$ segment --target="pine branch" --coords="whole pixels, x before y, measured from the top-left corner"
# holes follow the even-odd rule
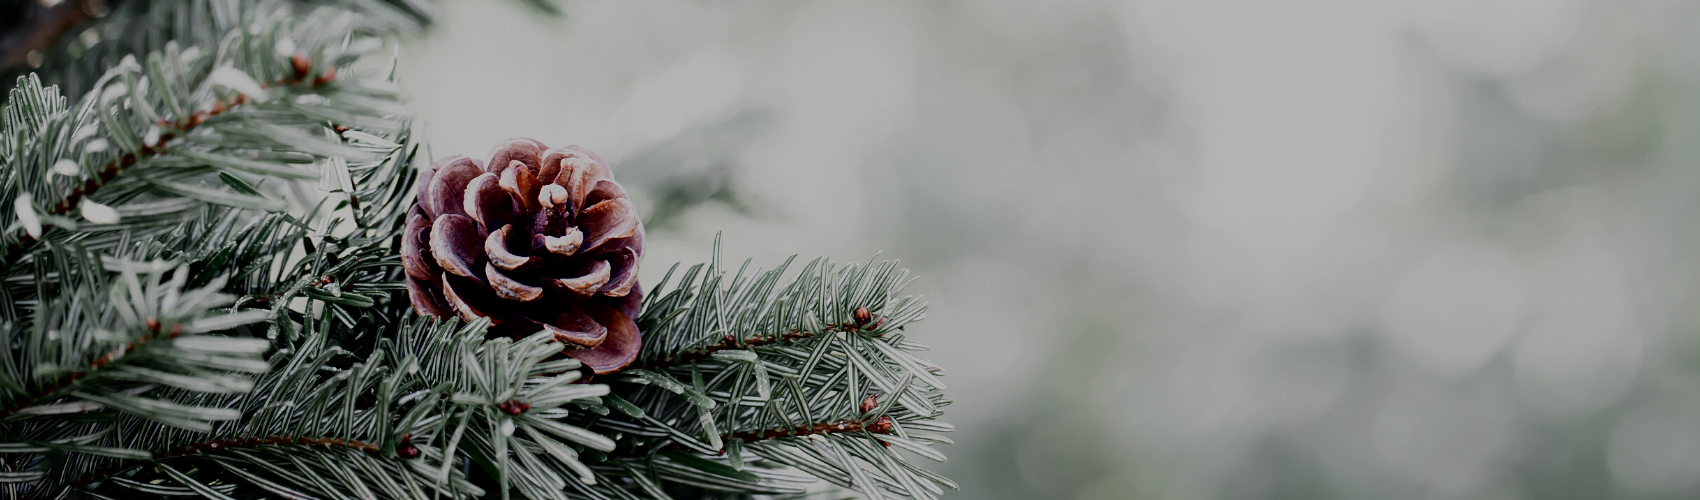
[[[728,434],[727,438],[736,439],[747,442],[793,437],[801,437],[820,434],[847,433],[855,433],[865,429],[867,422],[855,419],[846,419],[835,422],[827,422],[801,426],[793,428],[779,428],[744,431]]]
[[[160,131],[156,143],[143,143],[137,151],[125,153],[103,165],[95,175],[51,205],[47,213],[54,216],[67,216],[84,199],[140,161],[163,154],[169,142],[180,135],[188,133],[208,120],[249,102],[251,98],[243,93],[227,100],[216,101],[212,108],[195,112],[175,122],[159,120],[158,125],[171,127],[176,132]],[[317,87],[334,80],[334,71],[308,81],[306,71],[312,65],[305,55],[300,55],[293,61],[297,74],[269,84],[261,84],[260,89],[304,83]],[[37,239],[24,230],[19,230],[17,239],[8,244],[0,260],[0,265],[8,265],[17,259]],[[40,231],[50,230],[54,225],[43,222]]]
[[[575,458],[586,447],[611,450],[614,442],[559,420],[574,414],[567,407],[597,408],[596,395],[607,394],[607,386],[578,384],[577,360],[546,361],[562,349],[547,333],[516,342],[505,338],[483,340],[487,320],[468,324],[411,319],[404,322],[388,347],[346,368],[327,369],[349,354],[326,344],[330,337],[318,333],[304,340],[300,354],[285,351],[272,360],[274,369],[261,377],[252,393],[226,396],[206,404],[240,410],[243,419],[217,425],[208,432],[131,429],[125,447],[155,450],[142,459],[89,471],[66,484],[96,492],[120,492],[140,484],[175,483],[184,488],[212,487],[204,471],[225,470],[237,476],[231,480],[276,495],[336,495],[340,492],[369,490],[376,498],[422,498],[429,489],[456,498],[484,493],[456,464],[464,455],[489,471],[489,486],[520,491],[530,498],[549,498],[548,492],[568,487],[555,471],[562,467],[579,472],[580,480],[595,481],[593,473]],[[315,480],[302,469],[306,464],[288,458],[328,450],[346,450],[335,461],[318,463],[331,479]],[[177,477],[156,466],[168,464],[198,473]],[[268,463],[267,457],[283,458],[286,462]],[[525,401],[525,408],[514,407],[511,401]]]
[[[300,398],[260,398],[268,383],[242,374],[267,370],[259,355],[279,346],[286,351],[354,332],[329,326],[390,327],[403,304],[379,304],[399,279],[399,267],[383,248],[396,232],[413,181],[398,94],[385,73],[372,77],[346,71],[350,62],[377,47],[347,35],[350,18],[325,10],[296,30],[287,16],[247,20],[216,47],[176,47],[116,67],[75,107],[33,78],[14,90],[5,110],[0,196],[25,200],[0,209],[0,215],[21,221],[1,233],[24,256],[7,262],[0,300],[0,327],[17,347],[0,361],[0,400],[10,417],[0,423],[0,453],[12,453],[0,467],[0,487],[21,496],[54,495],[102,468],[123,473],[92,485],[152,488],[133,481],[137,469],[121,465],[134,460],[161,464],[213,455],[214,445],[260,442],[231,452],[271,454],[267,438],[294,436],[334,443],[376,443],[346,427],[336,432],[302,432],[300,427],[256,434],[233,433],[231,425],[246,421],[235,400],[264,405]],[[377,201],[372,207],[319,206],[304,214],[285,213],[288,185],[273,184],[274,198],[264,198],[251,179],[299,179],[320,176],[293,165],[313,162],[343,182],[323,190]],[[221,289],[280,298],[266,310],[232,310],[221,317],[207,310],[233,304]],[[243,324],[267,319],[273,335],[293,340],[280,346],[249,337]],[[276,57],[276,41],[288,37],[305,57]],[[340,229],[339,212],[362,221],[353,231]],[[306,291],[307,275],[338,279]],[[39,209],[25,197],[62,200]],[[298,242],[310,250],[305,256],[287,261]],[[295,376],[316,378],[322,362]],[[178,491],[191,494],[208,486],[184,484]],[[397,463],[360,469],[402,471]],[[177,474],[200,475],[206,471],[190,466]],[[188,184],[209,180],[229,190]],[[459,478],[455,491],[477,491]],[[89,223],[71,220],[74,206]],[[380,483],[392,477],[357,475]],[[346,78],[325,78],[341,69]],[[90,212],[103,207],[117,216]],[[307,234],[322,242],[315,250]]]
[[[883,319],[874,316],[876,322],[864,325],[858,325],[854,322],[846,322],[834,325],[827,325],[819,332],[793,330],[774,335],[761,335],[749,337],[739,340],[729,334],[725,336],[723,341],[696,349],[669,355],[662,358],[645,361],[639,368],[655,370],[698,363],[711,357],[715,352],[734,349],[745,349],[778,344],[785,344],[804,339],[812,338],[820,334],[829,334],[837,332],[873,332],[883,324]]]
[[[950,442],[936,433],[952,429],[936,419],[949,401],[942,396],[941,369],[909,353],[925,347],[905,338],[904,327],[924,316],[925,303],[900,295],[908,275],[892,262],[854,264],[840,268],[820,259],[810,263],[788,283],[782,283],[786,265],[770,271],[722,271],[717,258],[685,271],[678,285],[669,290],[666,285],[678,270],[677,266],[652,290],[639,323],[645,330],[643,365],[607,379],[615,391],[607,399],[615,412],[591,422],[591,428],[632,436],[607,457],[613,468],[597,469],[608,479],[585,489],[610,499],[632,494],[700,496],[712,491],[749,495],[801,492],[794,482],[821,478],[874,497],[934,498],[955,483],[910,463],[896,449],[944,460],[929,444]]]
[[[110,294],[119,313],[84,319],[100,322],[83,326],[100,331],[133,329],[142,331],[134,336],[114,336],[110,333],[98,333],[87,341],[94,347],[115,346],[90,359],[80,349],[61,352],[57,362],[42,356],[34,363],[27,357],[21,360],[7,359],[8,373],[0,373],[0,382],[11,389],[3,416],[21,413],[50,416],[83,404],[86,410],[100,408],[103,404],[74,403],[45,408],[36,405],[78,389],[86,391],[135,373],[127,368],[140,362],[176,362],[178,370],[194,371],[197,365],[228,368],[247,365],[248,356],[257,355],[266,345],[234,339],[213,340],[197,337],[181,337],[186,333],[204,333],[251,323],[264,318],[252,311],[210,316],[209,310],[229,303],[230,297],[216,293],[223,280],[217,280],[198,290],[183,290],[186,273],[178,267],[169,283],[161,283],[162,272],[154,272],[146,286],[136,286],[128,293],[122,282],[139,285],[139,279],[128,270],[119,286],[112,289]],[[49,315],[41,318],[51,323],[68,324],[79,319],[74,316]],[[106,398],[115,395],[84,392],[81,399],[88,400],[95,396]],[[228,359],[205,356],[208,352],[242,357]],[[48,381],[26,391],[26,386],[44,378]],[[88,296],[89,291],[79,290],[70,294]],[[87,311],[71,311],[70,315],[85,315]],[[177,424],[194,426],[192,421]],[[30,343],[40,342],[36,336]]]
[[[228,439],[218,439],[177,446],[167,451],[151,452],[149,460],[159,462],[215,452],[227,452],[244,448],[287,446],[341,448],[369,452],[381,451],[379,444],[328,437],[280,436],[265,436]],[[120,470],[108,467],[94,470],[71,482],[73,488],[82,488],[110,478],[133,467]]]
[[[330,0],[167,0],[131,1],[108,1],[109,11],[97,19],[60,27],[31,22],[28,30],[50,36],[31,42],[32,49],[41,52],[41,66],[33,70],[48,84],[60,86],[71,97],[78,98],[87,93],[97,79],[126,55],[165,52],[168,41],[183,46],[217,47],[226,33],[244,26],[247,13],[271,14],[285,8],[299,13],[329,7],[360,14],[359,24],[349,30],[359,36],[383,36],[421,32],[440,14],[435,2],[428,0],[382,0],[349,2]],[[15,65],[0,66],[8,79],[26,73],[27,67]],[[55,6],[77,12],[80,1],[66,0]],[[19,50],[15,54],[27,54],[29,50]]]
[[[11,415],[51,397],[57,396],[69,389],[78,381],[88,376],[93,372],[109,365],[115,360],[138,350],[150,341],[175,339],[183,333],[183,324],[174,325],[162,335],[159,328],[159,320],[148,317],[149,333],[104,354],[90,362],[82,369],[62,375],[56,382],[37,388],[27,396],[15,400],[0,408],[0,418]]]
[[[647,361],[639,367],[647,369],[662,369],[678,366],[693,364],[707,359],[716,352],[724,350],[750,348],[773,344],[780,344],[813,337],[818,334],[812,332],[793,331],[774,336],[761,336],[749,337],[739,341],[728,336],[724,341],[697,349],[667,356],[667,357]],[[827,327],[827,332],[840,331],[832,327]]]
[[[836,421],[808,424],[792,427],[781,427],[741,431],[722,435],[721,440],[728,441],[734,439],[744,442],[750,442],[816,435],[860,432],[868,428],[871,422],[858,419],[844,419]],[[611,454],[610,457],[627,459],[648,456],[662,449],[690,450],[689,448],[679,443],[664,441],[655,446]],[[882,430],[870,430],[868,431],[883,434],[888,431]],[[720,450],[717,454],[724,454],[725,450]]]
[[[341,10],[321,9],[302,19],[248,0],[168,0],[129,19],[151,20],[135,32],[151,37],[172,22],[180,43],[146,40],[147,56],[122,59],[70,107],[56,89],[27,78],[9,95],[0,140],[0,221],[0,241],[8,245],[0,282],[0,331],[14,347],[0,364],[0,490],[19,497],[197,495],[210,498],[461,498],[491,494],[539,499],[802,494],[801,484],[823,479],[874,497],[934,498],[955,483],[908,462],[898,449],[943,461],[931,444],[947,443],[941,370],[914,354],[926,346],[907,339],[903,328],[925,316],[926,303],[900,294],[909,276],[892,261],[838,266],[818,258],[784,284],[785,270],[728,273],[715,259],[650,289],[639,323],[645,341],[637,367],[590,385],[549,334],[485,340],[487,320],[435,322],[411,315],[404,296],[396,240],[415,191],[415,155],[392,69],[355,73],[352,62],[382,47],[371,22]],[[303,193],[315,176],[321,195]],[[264,333],[245,326],[263,320]]]

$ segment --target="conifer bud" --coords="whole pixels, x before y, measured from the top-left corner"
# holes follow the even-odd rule
[[[865,426],[865,429],[871,432],[883,434],[891,432],[894,426],[893,423],[889,417],[882,416],[874,422]]]
[[[878,407],[878,394],[871,394],[862,401],[859,408],[861,412],[865,414]]]
[[[313,80],[313,85],[317,86],[325,84],[335,79],[336,75],[336,71],[334,67],[327,67],[321,76],[318,77]]]
[[[420,456],[420,450],[415,446],[410,443],[411,433],[403,435],[396,445],[396,451],[397,455],[404,459],[411,459]]]
[[[298,53],[293,54],[291,61],[292,69],[294,70],[295,78],[300,79],[305,78],[311,68],[311,62],[308,56],[304,53]]]
[[[532,407],[527,403],[522,402],[515,400],[511,400],[497,404],[498,409],[512,416],[517,416],[529,410]]]
[[[864,306],[858,306],[853,313],[853,318],[857,326],[864,326],[871,322],[873,318],[871,311]]]

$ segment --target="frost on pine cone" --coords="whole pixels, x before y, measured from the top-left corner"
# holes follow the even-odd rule
[[[614,373],[629,364],[640,350],[640,336],[634,321],[641,301],[636,272],[643,253],[643,230],[635,209],[601,157],[579,146],[551,149],[532,139],[510,139],[497,146],[488,163],[459,156],[442,159],[420,174],[418,198],[408,217],[402,251],[410,299],[419,314],[440,317],[491,318],[495,334],[526,335],[546,329],[570,348],[564,353],[580,360],[599,374]]]

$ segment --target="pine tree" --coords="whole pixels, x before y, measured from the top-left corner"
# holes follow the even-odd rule
[[[942,370],[915,354],[926,349],[904,330],[924,316],[927,304],[902,292],[912,278],[893,261],[782,263],[768,270],[723,266],[716,240],[708,263],[669,269],[659,284],[643,287],[638,360],[619,372],[590,377],[550,334],[490,335],[490,319],[436,319],[413,312],[399,250],[425,158],[413,138],[386,36],[430,21],[435,9],[419,0],[338,2],[223,0],[125,1],[80,34],[47,49],[41,70],[18,78],[6,98],[0,130],[0,270],[0,332],[8,349],[0,359],[0,497],[9,498],[564,498],[627,499],[792,497],[837,486],[874,498],[936,498],[954,483],[910,461],[910,457],[945,458],[930,445],[948,442]]]

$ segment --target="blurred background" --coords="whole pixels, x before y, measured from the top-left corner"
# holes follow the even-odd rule
[[[956,402],[946,417],[959,427],[940,470],[964,486],[955,498],[1258,499],[1662,499],[1700,496],[1700,231],[1694,216],[1700,208],[1700,4],[1671,1],[1500,0],[1400,2],[1351,0],[903,1],[570,0],[552,17],[517,2],[453,0],[432,29],[403,43],[401,75],[434,156],[483,155],[502,138],[528,135],[551,145],[580,144],[600,152],[643,203],[652,241],[643,276],[652,284],[671,263],[704,261],[715,233],[724,230],[726,259],[771,267],[792,253],[849,260],[900,258],[922,278],[910,288],[933,304],[913,338],[931,344]]]

